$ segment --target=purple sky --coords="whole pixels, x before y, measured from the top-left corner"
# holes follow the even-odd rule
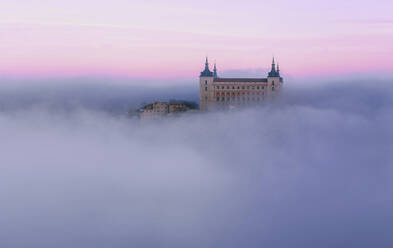
[[[279,60],[283,72],[296,77],[351,74],[358,73],[385,73],[393,70],[393,18],[391,14],[393,7],[393,1],[383,0],[376,2],[362,0],[336,1],[309,0],[291,1],[280,0],[274,1],[247,0],[243,1],[166,1],[162,0],[146,1],[136,1],[116,0],[112,1],[88,0],[49,1],[39,0],[2,0],[0,26],[0,76],[98,76],[102,75],[114,76],[165,78],[188,78],[197,76],[203,66],[204,58],[207,54],[212,61],[216,60],[220,71],[238,69],[243,70],[268,67],[273,54]]]

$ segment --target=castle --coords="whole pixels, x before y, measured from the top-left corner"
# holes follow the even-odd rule
[[[205,110],[217,108],[227,108],[231,106],[235,107],[236,106],[254,105],[259,103],[268,98],[274,97],[281,88],[283,83],[283,79],[280,75],[279,65],[276,66],[273,58],[272,66],[267,78],[222,78],[218,77],[216,65],[215,63],[214,66],[213,73],[209,68],[208,58],[206,58],[205,68],[200,75],[200,109]]]

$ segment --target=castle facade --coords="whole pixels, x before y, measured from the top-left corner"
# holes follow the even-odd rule
[[[215,63],[214,66],[213,73],[209,68],[208,58],[206,58],[205,68],[200,75],[200,109],[202,110],[226,108],[231,107],[255,105],[261,103],[268,98],[272,98],[282,89],[283,79],[280,75],[280,70],[278,65],[276,66],[273,58],[272,66],[267,78],[222,78],[218,76],[216,65]]]

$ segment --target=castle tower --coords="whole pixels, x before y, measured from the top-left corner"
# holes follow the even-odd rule
[[[200,74],[200,109],[203,110],[207,110],[208,108],[208,102],[212,100],[214,96],[213,93],[213,83],[216,72],[216,66],[215,69],[215,73],[211,72],[209,68],[208,58],[206,56],[205,69]]]
[[[279,65],[277,65],[277,69],[276,69],[274,56],[273,58],[271,70],[268,74],[268,79],[267,77],[268,85],[268,94],[271,95],[280,89],[281,87],[282,82],[283,82],[281,77],[280,76],[280,72]]]

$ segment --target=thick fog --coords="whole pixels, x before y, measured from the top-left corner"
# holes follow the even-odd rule
[[[140,87],[123,84],[87,83],[80,82],[48,84],[4,83],[0,88],[0,247],[66,248],[107,247],[296,247],[346,247],[393,247],[393,83],[384,80],[359,82],[337,81],[329,83],[306,84],[286,82],[280,98],[259,108],[210,113],[188,114],[178,117],[152,121],[140,121],[126,116],[128,108],[137,108],[142,102],[173,99],[198,100],[197,82],[168,87]]]

